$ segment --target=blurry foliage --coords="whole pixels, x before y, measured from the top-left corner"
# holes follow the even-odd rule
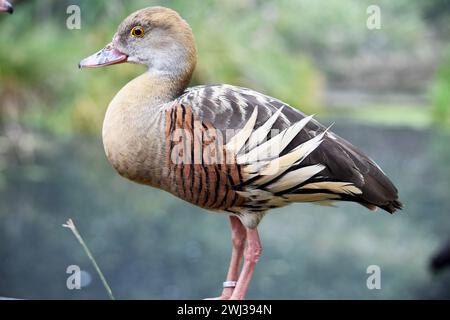
[[[46,129],[56,133],[87,132],[98,133],[106,107],[116,92],[128,81],[146,69],[131,65],[79,71],[76,66],[79,60],[99,49],[109,42],[121,20],[133,11],[144,7],[163,4],[176,10],[191,24],[198,44],[199,60],[192,84],[217,83],[228,83],[252,88],[281,99],[307,113],[317,113],[322,106],[322,98],[327,78],[340,78],[329,64],[339,57],[351,56],[363,50],[408,50],[418,44],[425,29],[417,5],[412,5],[410,1],[379,1],[383,9],[383,32],[372,33],[364,26],[367,18],[366,9],[371,1],[342,0],[296,1],[281,0],[274,2],[256,0],[200,1],[169,0],[164,2],[153,0],[138,0],[134,1],[112,0],[104,1],[70,0],[17,0],[14,16],[0,16],[0,123],[9,119],[32,128]],[[82,11],[82,30],[68,30],[66,26],[66,7],[71,4],[79,4]],[[402,20],[390,19],[394,14],[402,14]]]
[[[450,46],[444,56],[440,66],[438,68],[436,74],[436,78],[431,90],[431,96],[433,107],[433,117],[436,122],[442,125],[450,126]]]
[[[425,1],[419,0],[415,0],[419,2],[418,3],[424,17],[428,23],[432,25],[437,32],[442,36],[448,39],[450,38],[450,25],[448,22],[450,18],[450,0],[429,0]]]
[[[107,105],[117,91],[128,81],[146,69],[138,66],[124,65],[98,70],[78,70],[76,66],[79,60],[99,49],[109,42],[119,22],[134,10],[151,5],[158,5],[158,1],[135,1],[131,4],[125,1],[21,1],[13,22],[2,19],[0,39],[2,46],[0,53],[0,92],[1,108],[0,117],[21,122],[30,127],[46,129],[56,133],[85,132],[98,132]],[[310,60],[303,55],[291,52],[277,40],[278,34],[267,35],[264,31],[265,24],[255,14],[252,19],[229,19],[242,8],[237,1],[226,3],[224,10],[214,10],[220,3],[197,2],[187,5],[186,1],[168,1],[164,4],[178,10],[192,25],[198,43],[199,61],[192,85],[207,83],[227,83],[250,87],[281,98],[309,113],[319,107],[322,78]],[[72,3],[80,4],[82,11],[82,30],[68,30],[65,26],[65,8]],[[261,41],[249,43],[259,31]],[[28,32],[17,33],[17,25]]]
[[[372,105],[368,105],[363,108],[337,108],[328,112],[328,116],[337,121],[344,121],[350,117],[347,115],[351,113],[351,120],[361,123],[375,125],[382,127],[401,127],[401,126],[418,129],[425,129],[429,128],[432,121],[428,108],[413,106],[377,104]]]

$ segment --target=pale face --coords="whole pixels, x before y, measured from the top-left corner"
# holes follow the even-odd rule
[[[94,55],[82,61],[79,66],[86,67],[93,67],[114,64],[124,62],[129,62],[147,65],[150,71],[156,74],[161,75],[167,74],[175,76],[190,71],[195,64],[196,56],[196,51],[194,39],[190,28],[186,22],[176,13],[170,9],[155,7],[157,8],[149,8],[138,11],[129,16],[120,24],[111,44]]]

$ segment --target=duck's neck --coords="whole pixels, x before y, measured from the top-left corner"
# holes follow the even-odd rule
[[[191,78],[191,73],[181,75],[149,70],[131,81],[120,91],[124,91],[128,99],[141,99],[164,103],[171,101],[181,95],[187,87]]]
[[[156,94],[162,93],[167,94],[172,98],[178,97],[186,88],[189,83],[196,64],[196,56],[195,51],[189,54],[190,51],[179,49],[176,45],[172,48],[172,52],[158,51],[154,53],[152,58],[149,62],[147,73],[143,75],[147,83],[149,88],[157,88],[157,91],[152,90]]]

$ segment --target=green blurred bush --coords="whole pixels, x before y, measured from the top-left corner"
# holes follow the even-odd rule
[[[433,118],[436,123],[446,126],[450,126],[450,47],[449,47],[443,57],[443,59],[436,72],[436,77],[433,85],[431,89],[431,98],[433,109]]]
[[[88,133],[99,132],[106,107],[116,92],[132,78],[146,70],[142,67],[133,65],[123,65],[93,70],[77,70],[77,64],[82,58],[95,52],[109,42],[119,22],[133,10],[152,5],[157,5],[158,1],[135,1],[131,3],[124,1],[47,1],[25,1],[20,3],[12,19],[0,19],[0,84],[0,118],[2,122],[15,121],[30,127],[60,134],[77,132]],[[252,2],[240,3],[234,0],[223,4],[217,1],[207,2],[199,1],[189,4],[185,1],[175,0],[164,4],[179,11],[192,25],[198,44],[199,60],[192,84],[225,83],[249,87],[279,98],[309,113],[316,111],[321,105],[320,101],[323,83],[321,74],[306,56],[290,49],[280,41],[281,36],[256,12],[245,19],[239,17],[255,6]],[[82,30],[68,30],[65,25],[65,7],[73,2],[79,4],[82,10]]]
[[[192,84],[227,83],[251,88],[283,100],[306,113],[319,113],[323,105],[323,97],[327,81],[338,83],[350,73],[356,71],[340,67],[339,61],[369,52],[373,54],[388,52],[406,54],[421,45],[428,28],[420,16],[424,11],[428,16],[442,7],[441,0],[435,0],[425,7],[420,0],[378,1],[383,13],[383,29],[374,33],[366,28],[367,6],[373,3],[369,0],[280,0],[275,2],[256,0],[201,1],[167,0],[163,2],[155,0],[105,0],[101,1],[77,0],[18,0],[14,16],[0,16],[0,124],[21,123],[26,126],[56,133],[98,133],[106,107],[116,92],[128,81],[146,69],[133,65],[123,65],[95,70],[77,70],[77,63],[109,42],[121,20],[131,12],[144,7],[163,4],[178,11],[192,26],[198,44],[199,60]],[[81,7],[82,30],[68,30],[65,23],[67,18],[66,7],[74,3]],[[435,89],[439,93],[439,101],[444,100],[445,89]],[[444,86],[438,81],[437,87]]]

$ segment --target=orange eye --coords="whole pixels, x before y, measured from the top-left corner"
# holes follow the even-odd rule
[[[142,38],[143,37],[145,33],[144,29],[140,26],[136,26],[132,28],[131,33],[130,31],[131,36],[138,38]]]

